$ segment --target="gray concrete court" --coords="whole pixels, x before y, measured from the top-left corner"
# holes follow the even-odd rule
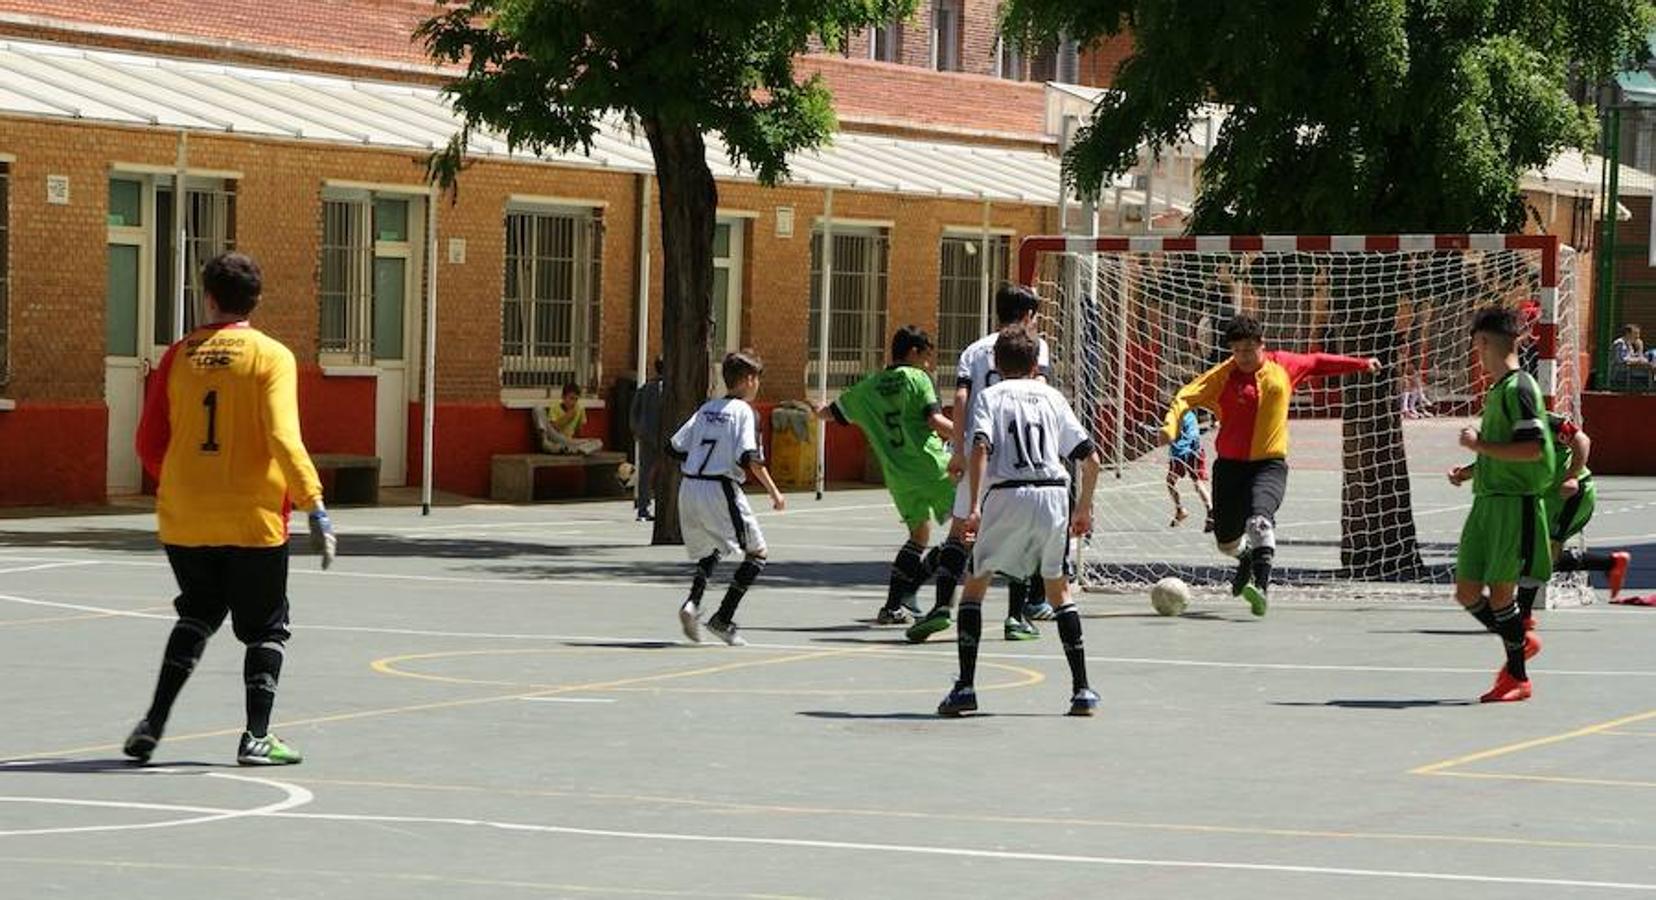
[[[1092,675],[1107,704],[1096,720],[1063,718],[1068,682],[1052,629],[1037,643],[1005,644],[991,625],[980,679],[985,716],[949,722],[930,715],[956,670],[951,642],[904,646],[897,630],[870,626],[896,530],[883,492],[852,490],[762,516],[776,560],[743,611],[750,648],[683,645],[674,619],[686,569],[676,548],[649,548],[625,504],[441,507],[427,520],[408,507],[338,511],[344,558],[326,575],[300,556],[292,580],[295,626],[276,730],[309,755],[302,767],[253,771],[232,766],[241,717],[240,650],[225,629],[186,690],[153,767],[126,767],[117,744],[146,704],[170,617],[171,579],[144,513],[0,519],[0,896],[510,898],[515,896],[1525,898],[1609,896],[1656,890],[1656,610],[1600,606],[1546,613],[1532,703],[1486,707],[1468,703],[1488,686],[1500,652],[1449,603],[1349,603],[1324,593],[1277,601],[1268,619],[1253,621],[1240,603],[1206,596],[1181,620],[1155,618],[1142,597],[1085,597]],[[1603,479],[1598,534],[1641,550],[1636,589],[1656,589],[1656,480]]]

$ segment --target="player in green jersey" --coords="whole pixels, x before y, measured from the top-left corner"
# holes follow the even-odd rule
[[[859,426],[880,463],[885,482],[909,537],[892,563],[887,600],[877,615],[878,624],[907,624],[918,611],[910,599],[935,570],[935,560],[926,557],[932,519],[941,524],[949,520],[956,487],[948,472],[949,455],[943,442],[951,438],[953,426],[949,418],[943,415],[930,372],[936,355],[933,339],[920,327],[909,324],[895,331],[891,344],[891,365],[841,392],[837,400],[817,411],[820,418]]]
[[[1605,572],[1612,600],[1618,595],[1623,585],[1631,557],[1628,551],[1601,552],[1564,547],[1565,543],[1583,531],[1593,515],[1596,504],[1596,489],[1591,471],[1586,467],[1592,444],[1589,435],[1566,416],[1550,412],[1545,417],[1555,445],[1555,464],[1551,487],[1542,499],[1549,531],[1551,556],[1554,573],[1581,571]],[[1539,582],[1520,582],[1517,592],[1517,602],[1527,631],[1535,628],[1533,612],[1538,605],[1545,607],[1543,599],[1547,584]],[[1450,482],[1457,485],[1473,477],[1475,466],[1467,465],[1450,472]]]
[[[1456,598],[1468,612],[1502,639],[1507,659],[1491,690],[1480,697],[1482,703],[1527,700],[1532,692],[1525,665],[1542,647],[1537,636],[1526,632],[1514,594],[1520,580],[1545,581],[1551,574],[1548,527],[1541,500],[1551,487],[1556,456],[1538,385],[1520,366],[1515,348],[1521,326],[1513,310],[1495,307],[1478,311],[1472,326],[1472,341],[1483,369],[1494,380],[1486,395],[1479,427],[1462,429],[1460,445],[1479,454],[1472,470],[1474,500],[1461,533],[1456,562]]]

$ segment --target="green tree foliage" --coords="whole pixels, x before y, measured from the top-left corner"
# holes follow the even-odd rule
[[[1085,41],[1130,29],[1135,45],[1091,126],[1081,132],[1066,161],[1073,184],[1086,195],[1135,164],[1142,143],[1165,144],[1182,136],[1195,109],[1207,101],[1229,107],[1229,118],[1206,165],[1190,228],[1201,233],[1355,233],[1518,230],[1526,216],[1518,183],[1523,172],[1544,165],[1564,148],[1589,148],[1596,132],[1591,110],[1569,99],[1572,78],[1594,84],[1616,72],[1642,64],[1656,8],[1650,0],[1009,0],[1008,31],[1035,39],[1063,33]]]
[[[424,23],[415,34],[435,61],[464,68],[445,88],[463,119],[463,130],[429,162],[431,178],[453,189],[465,170],[468,135],[479,128],[502,136],[514,149],[590,151],[593,138],[606,123],[621,123],[643,132],[651,148],[658,180],[663,252],[663,323],[666,382],[663,422],[674,428],[707,396],[711,331],[712,251],[718,190],[706,161],[706,134],[719,136],[732,162],[750,169],[764,185],[786,179],[789,153],[825,144],[836,127],[829,92],[819,77],[797,80],[794,65],[813,37],[832,50],[858,30],[912,14],[915,0],[463,0]],[[656,542],[679,541],[670,466],[658,477]],[[644,435],[641,440],[661,442],[662,435]]]

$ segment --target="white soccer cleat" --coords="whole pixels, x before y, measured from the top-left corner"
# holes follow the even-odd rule
[[[734,622],[722,622],[716,616],[709,619],[705,626],[707,630],[731,646],[746,646],[748,642],[740,635],[738,627]]]
[[[697,616],[699,607],[692,601],[686,600],[679,610],[678,614],[682,629],[684,634],[689,641],[696,643],[702,643],[701,626]]]

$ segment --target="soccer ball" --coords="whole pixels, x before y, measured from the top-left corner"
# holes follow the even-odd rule
[[[1187,584],[1177,577],[1166,577],[1157,582],[1150,591],[1151,605],[1160,616],[1177,616],[1183,613],[1190,599],[1190,590]]]
[[[632,463],[624,461],[618,465],[616,472],[616,477],[621,487],[625,489],[633,489],[636,485],[637,471],[635,466]]]

